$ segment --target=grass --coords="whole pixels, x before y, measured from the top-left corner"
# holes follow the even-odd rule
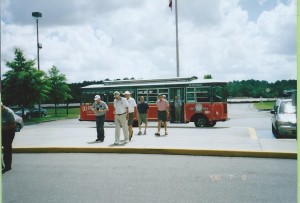
[[[269,110],[273,109],[273,107],[275,102],[273,101],[269,101],[271,102],[263,102],[255,103],[254,105],[257,109],[262,110]]]
[[[57,115],[55,115],[55,108],[45,108],[47,111],[47,116],[43,118],[31,118],[30,120],[26,119],[25,118],[24,123],[37,123],[50,121],[57,120],[66,119],[79,118],[80,113],[80,109],[79,107],[75,107],[73,108],[69,108],[68,111],[68,116],[67,113],[67,109],[65,108],[57,108]]]

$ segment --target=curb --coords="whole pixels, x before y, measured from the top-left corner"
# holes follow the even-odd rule
[[[297,159],[297,152],[278,152],[264,151],[266,152],[260,151],[244,151],[222,150],[216,150],[194,149],[186,149],[164,148],[128,148],[116,146],[112,147],[90,148],[84,147],[41,147],[27,148],[25,147],[13,148],[13,153],[117,153],[140,154],[153,154],[176,155],[182,155],[205,156],[209,156],[232,157],[242,157],[263,158],[272,158],[293,159]]]

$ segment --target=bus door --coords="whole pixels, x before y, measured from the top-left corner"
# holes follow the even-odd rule
[[[217,121],[218,120],[222,120],[226,118],[227,118],[227,105],[225,91],[225,87],[223,86],[212,86],[212,95],[211,99],[212,105],[213,118],[212,119]]]
[[[184,118],[185,112],[185,105],[184,97],[185,99],[184,92],[184,88],[170,88],[170,94],[169,98],[170,108],[170,122],[173,123],[182,123],[186,120]],[[175,106],[178,107],[178,103],[180,105],[181,103],[181,108],[175,108]],[[176,98],[177,96],[177,100]]]

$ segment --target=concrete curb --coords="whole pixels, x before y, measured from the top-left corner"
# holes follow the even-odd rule
[[[277,152],[265,151],[267,152],[259,151],[254,151],[220,150],[193,149],[186,149],[164,148],[129,148],[117,146],[113,146],[111,147],[99,147],[101,148],[91,147],[25,147],[13,148],[13,153],[117,153],[140,154],[156,154],[179,155],[183,155],[206,156],[211,156],[234,157],[243,157],[264,158],[272,158],[293,159],[297,159],[297,153],[293,152]]]

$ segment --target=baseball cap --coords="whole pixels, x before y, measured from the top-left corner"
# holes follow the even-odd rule
[[[120,92],[116,91],[114,93],[114,97],[121,95],[120,94]]]
[[[96,95],[94,99],[94,100],[98,100],[102,98],[98,95]]]
[[[131,93],[129,91],[125,91],[124,95],[130,95]]]

